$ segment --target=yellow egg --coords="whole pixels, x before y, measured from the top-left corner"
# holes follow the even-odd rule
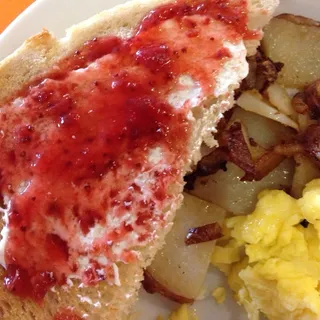
[[[292,198],[283,191],[272,190],[274,191],[265,191],[259,195],[259,200],[255,211],[251,215],[247,216],[244,223],[237,223],[231,233],[231,235],[239,241],[244,240],[246,243],[255,244],[262,242],[264,246],[270,244],[275,241],[284,225],[289,224],[297,224],[301,219],[300,209],[295,199]]]
[[[240,276],[239,277],[240,272],[248,266],[248,259],[245,259],[240,262],[233,264],[228,277],[228,283],[230,287],[236,294],[244,287],[244,283]]]
[[[309,222],[314,223],[318,220],[320,220],[320,180],[316,180],[307,185],[303,193],[303,198],[299,199],[299,204],[303,215],[305,219],[307,219]]]
[[[219,287],[215,289],[212,294],[213,298],[215,299],[218,304],[220,304],[224,303],[224,302],[226,298],[226,292],[225,288],[221,287]]]
[[[169,316],[168,320],[198,320],[193,311],[192,312],[188,306],[189,305],[183,304],[179,309],[174,312]]]
[[[230,264],[236,262],[240,260],[240,253],[239,248],[222,247],[217,245],[216,245],[214,249],[214,251],[211,258],[211,262],[214,264]]]
[[[231,238],[227,244],[218,244],[218,248],[212,256],[212,263],[219,266],[223,265],[228,275],[228,282],[239,303],[243,305],[248,313],[250,319],[258,320],[260,312],[272,320],[311,320],[320,319],[320,183],[320,179],[307,184],[302,198],[297,200],[282,191],[276,190],[266,190],[260,194],[256,208],[252,214],[242,217],[229,218],[225,224],[229,231]],[[305,228],[299,223],[306,219],[310,224]],[[246,253],[243,259],[243,249]]]
[[[310,224],[308,228],[304,229],[305,238],[308,246],[308,250],[309,252],[310,258],[316,260],[320,262],[320,252],[319,247],[320,249],[320,243],[319,234],[317,230],[315,229],[314,225]]]
[[[223,273],[226,275],[230,274],[231,264],[219,263],[217,263],[213,261],[211,261],[212,264]]]

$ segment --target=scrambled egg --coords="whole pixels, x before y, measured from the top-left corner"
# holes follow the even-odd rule
[[[189,305],[183,304],[178,310],[174,312],[170,315],[168,320],[198,320],[194,313],[188,306]]]
[[[227,235],[215,250],[211,262],[228,275],[228,281],[239,303],[245,307],[250,320],[257,320],[262,312],[270,320],[320,319],[320,180],[315,180],[306,186],[301,199],[297,200],[282,191],[276,190],[272,191],[268,190],[261,193],[255,210],[251,215],[230,218],[226,221]]]
[[[212,294],[213,298],[215,299],[218,304],[221,304],[225,302],[226,298],[226,293],[225,288],[221,287],[219,287],[215,289]]]

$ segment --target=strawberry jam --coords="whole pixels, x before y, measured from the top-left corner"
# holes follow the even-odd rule
[[[87,285],[93,285],[102,280],[120,285],[117,263],[129,263],[139,258],[138,248],[153,240],[156,231],[166,223],[166,213],[177,199],[170,191],[172,183],[179,183],[182,189],[183,168],[188,164],[188,148],[192,125],[189,111],[206,97],[214,95],[215,79],[233,55],[223,44],[227,41],[236,45],[251,34],[247,29],[247,5],[245,0],[208,0],[204,1],[178,1],[152,11],[144,18],[135,35],[128,39],[105,37],[94,39],[56,65],[45,77],[37,79],[12,101],[2,106],[0,117],[1,124],[0,189],[5,204],[2,210],[7,224],[2,234],[5,245],[5,261],[1,261],[7,270],[4,282],[5,287],[14,294],[41,302],[48,290],[55,285],[64,285],[68,276],[78,277]]]

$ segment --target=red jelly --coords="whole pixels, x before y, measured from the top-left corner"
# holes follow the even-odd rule
[[[187,116],[192,105],[189,99],[182,97],[177,104],[172,96],[185,89],[179,79],[187,74],[201,90],[197,99],[213,94],[215,79],[225,62],[231,58],[231,52],[223,46],[225,41],[237,43],[249,34],[246,28],[246,0],[232,0],[229,6],[223,0],[191,1],[191,3],[177,1],[153,11],[143,20],[136,35],[126,40],[114,37],[104,37],[87,42],[82,48],[56,66],[55,71],[34,82],[19,97],[20,103],[9,103],[1,107],[1,116],[0,190],[6,200],[9,233],[5,249],[5,261],[7,268],[4,284],[9,291],[24,298],[29,297],[41,302],[48,289],[57,284],[63,284],[69,275],[78,275],[88,286],[104,279],[112,283],[117,276],[116,262],[130,263],[138,258],[135,249],[153,239],[156,230],[165,223],[164,209],[170,207],[176,198],[168,192],[170,184],[183,181],[181,169],[186,165],[191,124]]]

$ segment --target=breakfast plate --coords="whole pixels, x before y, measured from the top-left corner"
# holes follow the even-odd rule
[[[37,0],[0,35],[0,60],[12,52],[27,38],[38,32],[43,28],[50,30],[58,37],[63,36],[66,28],[103,10],[110,8],[115,5],[125,2],[125,0],[91,0],[90,4],[85,0]],[[199,318],[204,320],[213,318],[222,320],[237,319],[247,319],[245,312],[232,300],[232,296],[229,291],[226,302],[218,306],[210,296],[199,301],[193,304]],[[139,302],[136,307],[136,318],[139,320],[148,320],[155,319],[159,315],[167,316],[168,313],[178,306],[157,295],[150,295],[141,290]],[[306,16],[318,20],[320,19],[320,3],[316,0],[282,0],[277,13],[287,12]],[[207,288],[211,290],[219,286],[227,286],[223,276],[217,271],[212,270],[208,276],[206,284]]]

